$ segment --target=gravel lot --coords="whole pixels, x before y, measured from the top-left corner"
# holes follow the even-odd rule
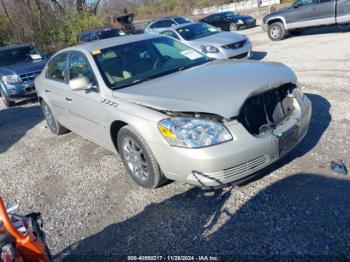
[[[279,42],[270,42],[259,27],[244,31],[252,39],[255,51],[254,58],[266,61],[278,61],[286,64],[295,70],[313,104],[313,115],[309,132],[304,142],[284,160],[256,179],[238,187],[219,190],[204,190],[178,182],[174,182],[155,190],[147,190],[137,187],[126,173],[118,156],[72,133],[57,137],[49,133],[38,103],[27,103],[8,110],[0,103],[0,193],[9,202],[21,201],[20,212],[41,211],[45,220],[45,227],[51,252],[61,257],[67,254],[151,254],[210,255],[221,254],[250,255],[350,255],[350,176],[342,176],[329,170],[330,160],[342,159],[350,166],[350,85],[350,31],[342,32],[337,28],[311,30],[302,35]]]

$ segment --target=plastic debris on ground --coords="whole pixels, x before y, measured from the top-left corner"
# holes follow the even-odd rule
[[[346,166],[342,160],[338,160],[340,161],[331,161],[330,166],[332,171],[336,172],[342,175],[348,175],[348,171]]]

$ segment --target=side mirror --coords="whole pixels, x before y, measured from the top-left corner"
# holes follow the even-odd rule
[[[79,77],[69,81],[69,85],[72,91],[76,91],[85,90],[91,88],[92,84],[92,83],[89,78],[85,77],[86,76],[82,76],[80,77]]]

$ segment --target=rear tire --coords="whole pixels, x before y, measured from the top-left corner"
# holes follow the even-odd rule
[[[229,31],[234,32],[239,30],[237,25],[235,23],[231,23],[229,26]]]
[[[42,101],[41,105],[43,113],[45,117],[47,124],[47,125],[51,132],[55,134],[56,135],[60,135],[69,132],[69,130],[60,124],[55,118],[50,108],[45,101]]]
[[[270,40],[274,41],[278,41],[283,40],[286,34],[286,30],[282,22],[276,22],[269,25],[268,30],[268,35],[270,39]]]
[[[9,107],[7,108],[15,106],[15,102],[10,101],[6,96],[0,88],[0,95],[6,107]]]
[[[132,128],[129,126],[125,126],[121,128],[118,134],[117,143],[119,153],[123,163],[129,174],[132,178],[139,186],[150,189],[156,188],[164,184],[168,180],[161,171],[159,166],[153,154],[143,138]]]

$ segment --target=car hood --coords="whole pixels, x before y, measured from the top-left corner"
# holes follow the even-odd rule
[[[241,107],[247,98],[254,95],[279,86],[289,82],[296,82],[296,76],[292,70],[280,63],[272,63],[253,61],[237,61],[224,60],[222,61],[217,61],[185,70],[122,89],[113,91],[113,95],[124,100],[160,110],[164,110],[176,112],[192,112],[216,114],[228,119],[238,115]]]
[[[238,33],[230,32],[221,32],[216,34],[215,34],[205,37],[198,39],[193,40],[191,41],[187,41],[187,43],[194,47],[198,47],[202,45],[208,45],[221,46],[225,45],[230,44],[244,40],[246,37]]]
[[[8,75],[9,74],[19,74],[17,75],[28,73],[37,71],[41,71],[44,67],[47,61],[46,59],[43,59],[39,60],[35,60],[31,62],[25,63],[20,63],[3,67],[0,68],[0,73]]]
[[[287,7],[285,7],[278,10],[270,13],[266,15],[263,19],[263,21],[266,21],[268,18],[273,17],[278,15],[283,14],[289,11],[290,9],[291,11],[291,6]]]

